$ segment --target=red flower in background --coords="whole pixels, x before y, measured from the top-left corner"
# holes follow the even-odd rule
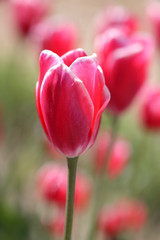
[[[77,28],[74,24],[70,22],[65,20],[61,20],[49,18],[44,20],[37,24],[31,29],[30,36],[31,40],[39,47],[40,51],[41,51],[45,49],[50,50],[61,56],[67,52],[77,47],[78,43],[78,33]]]
[[[147,10],[147,14],[150,21],[151,26],[156,40],[158,47],[160,47],[160,4],[157,0],[156,2],[153,2],[148,5]]]
[[[146,80],[149,61],[151,57],[153,50],[153,44],[152,39],[150,36],[138,33],[131,36],[127,36],[125,32],[114,29],[110,29],[103,34],[97,37],[95,43],[95,48],[97,53],[99,57],[99,63],[103,70],[106,82],[111,94],[111,99],[109,103],[108,108],[113,114],[117,115],[121,113],[130,105],[138,91]]]
[[[44,166],[40,170],[37,175],[37,188],[40,195],[46,201],[55,203],[59,206],[64,208],[66,203],[67,179],[67,170],[65,166],[53,164],[49,164]],[[90,181],[87,177],[87,176],[79,172],[78,171],[76,179],[75,196],[75,208],[81,210],[85,208],[88,204],[90,199],[91,191],[91,186]]]
[[[139,24],[137,18],[127,10],[124,6],[116,5],[114,6],[106,7],[98,16],[96,20],[95,26],[96,34],[100,34],[111,28],[115,28],[119,29],[123,31],[128,35],[132,34],[133,33],[137,30],[138,30]]]
[[[110,153],[106,168],[107,173],[110,178],[114,178],[120,175],[126,166],[127,163],[131,154],[131,148],[130,143],[123,139],[118,138],[115,142]],[[99,138],[97,144],[96,143],[95,160],[95,165],[96,171],[100,171],[103,166],[104,169],[104,164],[108,153],[107,153],[110,142],[110,135],[107,133],[103,133]]]
[[[47,228],[51,233],[53,236],[62,237],[64,232],[65,220],[65,211],[61,212],[55,217],[51,220],[50,219],[49,223],[46,223]]]
[[[20,33],[25,36],[28,34],[32,26],[37,23],[45,17],[49,11],[49,4],[48,0],[42,1],[44,0],[12,0],[11,8],[13,19],[15,26]]]
[[[160,130],[160,88],[158,87],[148,87],[146,91],[143,92],[142,101],[141,105],[140,112],[141,121],[144,127],[150,130]]]
[[[58,151],[68,157],[74,157],[78,156],[91,147],[95,140],[99,127],[102,112],[103,112],[109,102],[110,96],[109,92],[105,84],[104,77],[101,69],[98,64],[96,55],[86,56],[85,52],[81,49],[77,49],[69,52],[61,57],[52,52],[47,50],[42,52],[40,58],[40,75],[36,87],[36,101],[38,113],[43,127],[49,140]]]
[[[143,227],[146,222],[147,218],[147,210],[144,204],[143,203],[129,200],[124,200],[114,204],[110,207],[102,209],[102,210],[99,216],[98,223],[98,229],[101,231],[106,235],[112,237],[116,237],[124,232],[129,231],[135,231],[139,230]]]

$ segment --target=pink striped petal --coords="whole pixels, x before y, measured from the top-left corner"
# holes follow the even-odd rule
[[[93,102],[95,87],[95,77],[98,65],[98,62],[96,54],[91,55],[93,56],[82,57],[84,58],[79,58],[75,61],[74,61],[70,67],[71,71],[82,81],[86,88]]]
[[[78,58],[83,57],[88,55],[84,52],[84,50],[80,48],[78,49],[72,50],[63,55],[62,58],[64,62],[67,66],[69,66]]]
[[[91,137],[90,142],[88,146],[88,149],[92,146],[95,140],[98,131],[101,118],[101,116],[103,112],[107,106],[110,100],[110,93],[106,85],[105,86],[105,81],[104,76],[102,70],[100,66],[98,66],[95,78],[94,99],[94,105],[95,109],[94,116],[91,129],[90,135]]]
[[[40,59],[39,64],[40,62],[40,71],[39,82],[39,86],[41,86],[43,80],[46,73],[49,69],[55,65],[60,64],[58,63],[63,63],[63,60],[56,54],[51,51],[47,50],[45,50],[41,52]]]
[[[93,121],[94,109],[91,99],[83,84],[79,79],[74,76],[68,67],[64,67],[64,65],[60,65],[55,68],[51,68],[46,75],[41,87],[40,100],[41,107],[45,123],[49,132],[51,141],[60,152],[69,157],[74,157],[79,155],[85,150],[89,140],[89,134],[92,122]]]

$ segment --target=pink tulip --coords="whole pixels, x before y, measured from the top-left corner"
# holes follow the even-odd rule
[[[37,186],[39,193],[42,198],[48,202],[55,203],[59,206],[64,208],[66,203],[67,183],[67,170],[64,166],[60,165],[52,164],[48,164],[43,167],[40,170],[37,175]],[[85,208],[88,204],[90,199],[91,191],[91,185],[89,180],[85,175],[80,172],[79,171],[76,178],[75,197],[75,209],[79,209],[81,210]]]
[[[160,4],[157,0],[157,2],[153,2],[148,5],[147,10],[147,14],[149,18],[153,31],[158,47],[160,47]]]
[[[106,82],[111,94],[111,100],[108,106],[109,110],[114,114],[117,115],[123,112],[131,103],[139,90],[143,84],[146,80],[149,61],[151,57],[153,50],[153,42],[151,37],[143,34],[138,33],[133,35],[129,37],[122,31],[114,29],[110,29],[103,34],[97,37],[95,43],[95,47],[99,57],[99,62],[103,70]]]
[[[112,178],[118,177],[123,171],[126,166],[127,163],[131,154],[131,147],[129,143],[125,140],[120,138],[116,139],[115,143],[113,144],[112,149],[110,153],[108,161],[106,166],[104,166],[104,164],[108,154],[108,149],[110,142],[110,137],[109,133],[103,133],[99,138],[96,146],[95,157],[95,165],[96,171],[100,171],[100,169],[106,167],[106,171],[109,177]]]
[[[45,1],[41,0],[12,0],[11,10],[12,12],[13,19],[15,26],[20,33],[24,36],[26,36],[33,25],[37,23],[44,17],[45,17],[49,10],[49,7],[48,0]]]
[[[74,24],[67,21],[56,21],[56,19],[47,19],[43,21],[42,21],[36,25],[31,29],[30,37],[33,42],[37,45],[41,51],[45,49],[50,50],[61,56],[67,52],[77,47],[78,41],[78,33],[77,28]]]
[[[54,53],[47,50],[42,52],[40,56],[40,75],[36,87],[36,101],[38,113],[44,130],[50,141],[57,150],[66,156],[72,158],[78,156],[91,147],[95,140],[98,130],[102,113],[106,107],[110,99],[110,95],[107,87],[106,87],[102,71],[98,64],[96,55],[86,56],[85,52],[81,49],[77,49],[69,52],[61,57]]]
[[[115,5],[115,6],[106,7],[97,17],[95,26],[96,34],[100,34],[111,28],[114,28],[119,29],[123,31],[128,35],[129,35],[135,32],[138,28],[138,22],[135,16],[130,13],[125,7],[119,5]]]
[[[147,91],[144,92],[142,98],[142,102],[140,110],[140,114],[142,123],[145,128],[147,129],[157,131],[155,130],[160,130],[160,87],[149,87],[148,86]]]
[[[103,208],[101,212],[98,221],[98,226],[99,230],[103,232],[104,234],[113,238],[118,236],[124,232],[129,231],[136,231],[141,229],[144,225],[147,219],[147,211],[145,206],[143,203],[129,200],[124,200],[114,204],[108,208]]]

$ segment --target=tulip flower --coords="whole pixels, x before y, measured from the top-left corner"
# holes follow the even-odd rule
[[[133,231],[133,232],[141,229],[144,225],[147,219],[147,211],[145,206],[143,203],[131,200],[125,200],[118,202],[107,208],[107,207],[103,209],[102,210],[99,216],[98,223],[98,229],[108,236],[112,239],[114,239],[120,235],[121,234],[127,231]]]
[[[160,130],[160,88],[158,87],[148,87],[147,91],[145,91],[142,97],[142,101],[141,105],[140,112],[141,121],[143,125],[146,129],[153,130],[153,131]]]
[[[40,170],[37,175],[37,187],[39,194],[42,198],[48,202],[58,204],[56,205],[62,208],[65,208],[66,201],[67,187],[67,170],[64,166],[56,164],[50,164],[43,166]],[[78,171],[76,179],[75,194],[75,208],[76,210],[80,210],[85,209],[89,202],[91,193],[91,184],[89,179],[85,175]]]
[[[67,52],[77,47],[78,41],[78,33],[77,28],[74,24],[69,22],[70,21],[59,21],[53,18],[53,19],[49,18],[49,19],[44,20],[34,26],[33,27],[30,32],[30,37],[33,42],[38,46],[41,51],[44,50],[50,50],[61,56]]]
[[[106,107],[110,99],[110,95],[107,87],[106,87],[102,71],[98,63],[96,55],[86,56],[85,52],[81,49],[77,49],[67,53],[61,57],[51,51],[45,50],[40,54],[40,75],[36,87],[36,100],[37,108],[40,120],[48,138],[55,148],[61,153],[70,158],[78,156],[91,147],[95,140],[98,130],[102,113]]]
[[[135,34],[131,36],[127,36],[124,32],[116,29],[110,29],[103,34],[97,37],[95,43],[95,48],[97,53],[99,57],[99,62],[103,70],[105,78],[106,83],[110,91],[111,95],[111,100],[109,103],[108,108],[112,114],[117,115],[121,114],[131,103],[139,90],[145,81],[146,81],[149,62],[151,58],[153,50],[153,43],[152,39],[149,35],[145,35],[140,33]]]
[[[147,10],[147,14],[150,21],[151,26],[157,43],[158,48],[159,46],[160,48],[160,4],[157,0],[156,2],[153,2],[148,5]]]
[[[133,15],[124,7],[120,5],[116,5],[114,6],[106,7],[98,16],[95,23],[95,30],[96,34],[101,34],[105,32],[107,30],[111,28],[114,28],[119,29],[123,31],[128,35],[129,35],[133,33],[137,30],[138,30],[138,22],[137,18]]]
[[[110,143],[111,139],[110,135],[107,133],[103,133],[98,140],[95,151],[95,165],[96,171],[100,171],[102,167],[103,168],[106,167],[106,172],[110,178],[114,178],[120,175],[124,169],[125,168],[130,156],[131,152],[131,147],[130,145],[125,139],[117,138],[113,145],[107,162],[107,166],[104,166],[105,160],[107,157],[108,148]]]
[[[12,0],[11,10],[12,12],[13,20],[15,24],[15,26],[22,36],[26,36],[29,32],[32,26],[37,23],[48,14],[49,8],[48,0],[47,1],[39,0]]]

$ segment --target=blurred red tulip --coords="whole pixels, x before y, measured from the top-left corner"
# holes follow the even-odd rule
[[[115,28],[119,29],[123,31],[128,35],[132,34],[133,33],[137,30],[138,30],[139,24],[137,18],[128,11],[124,6],[117,5],[113,6],[115,5],[108,7],[107,7],[99,14],[96,20],[95,25],[95,30],[96,34],[100,34],[105,32],[107,29],[111,28]]]
[[[64,232],[65,222],[65,210],[62,214],[62,212],[51,221],[50,222],[48,225],[48,227],[50,231],[53,235],[53,236],[62,237]]]
[[[50,50],[61,56],[67,52],[77,47],[78,43],[78,33],[77,28],[73,23],[63,20],[59,21],[53,18],[54,19],[50,18],[43,21],[42,21],[36,25],[31,29],[30,36],[31,40],[39,47],[40,51],[44,50],[45,49]]]
[[[45,200],[52,203],[52,202],[57,204],[59,206],[64,208],[66,203],[67,180],[67,168],[61,165],[52,164],[48,164],[48,165],[43,166],[38,173],[37,178],[37,185],[38,191],[40,195]],[[85,208],[88,204],[90,199],[91,191],[91,185],[90,181],[87,177],[87,176],[79,172],[78,171],[76,179],[75,196],[75,208],[81,210]]]
[[[146,222],[147,218],[147,210],[144,204],[143,203],[129,200],[124,200],[114,204],[109,208],[104,208],[101,212],[98,221],[98,226],[99,230],[103,232],[104,234],[113,238],[118,236],[124,232],[129,231],[135,231],[139,230],[143,227]]]
[[[103,34],[97,37],[95,43],[95,49],[98,54],[99,58],[99,63],[103,70],[106,82],[111,94],[111,99],[109,103],[108,108],[113,114],[117,115],[121,113],[130,105],[138,91],[146,80],[149,61],[151,57],[153,50],[153,42],[151,36],[146,35],[139,33],[133,35],[129,37],[122,31],[114,29],[110,29]]]
[[[103,73],[101,69],[98,65],[97,58],[95,54],[91,56],[86,56],[85,52],[81,49],[77,49],[69,52],[61,57],[50,51],[46,50],[41,53],[40,60],[40,75],[36,87],[36,101],[39,118],[49,140],[58,151],[68,157],[72,158],[78,156],[91,147],[95,140],[99,127],[102,112],[103,112],[109,102],[110,96],[108,89],[105,84]]]
[[[21,34],[21,35],[26,36],[33,25],[39,22],[42,18],[46,16],[49,11],[49,4],[48,0],[12,0],[11,4],[11,8],[13,19],[14,24],[17,29]]]
[[[140,110],[141,121],[144,127],[150,130],[160,130],[160,88],[158,87],[151,87],[146,89],[148,90],[144,92],[142,98],[142,102]]]
[[[131,152],[131,147],[129,143],[125,140],[120,138],[116,140],[112,148],[107,164],[107,173],[110,178],[114,178],[120,175],[123,171],[129,159]],[[99,170],[103,167],[104,169],[104,163],[106,159],[107,155],[108,148],[110,143],[110,135],[107,133],[103,133],[99,138],[96,146],[95,159],[95,165],[96,171],[101,171]]]
[[[150,21],[153,32],[157,43],[157,45],[160,49],[160,2],[156,1],[157,2],[152,2],[148,5],[147,10],[147,14]]]

